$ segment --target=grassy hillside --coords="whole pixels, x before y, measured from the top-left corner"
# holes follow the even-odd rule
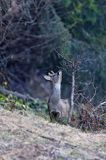
[[[96,159],[101,160],[105,160],[106,158],[106,136],[105,131],[100,133],[85,133],[80,131],[80,130],[72,128],[68,126],[60,125],[56,123],[51,123],[48,121],[38,116],[33,115],[35,114],[30,114],[26,112],[23,115],[18,111],[11,112],[3,109],[0,109],[0,160],[92,160]]]

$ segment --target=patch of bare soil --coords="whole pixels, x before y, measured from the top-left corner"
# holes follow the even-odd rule
[[[38,116],[28,114],[24,115],[20,115],[18,111],[12,112],[14,113],[1,109],[0,110],[0,160],[106,160],[106,134],[100,133],[82,133],[80,130],[72,128],[68,126],[61,125],[54,123],[50,123],[44,119]]]

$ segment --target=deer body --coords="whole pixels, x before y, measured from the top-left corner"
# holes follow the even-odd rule
[[[62,99],[61,98],[61,85],[62,77],[62,73],[60,70],[58,73],[54,73],[50,74],[50,72],[48,76],[44,76],[45,79],[51,81],[52,89],[51,95],[50,95],[48,103],[48,107],[50,116],[51,121],[53,117],[55,119],[66,117],[67,118],[68,118],[68,114],[70,106],[69,105],[68,100]]]

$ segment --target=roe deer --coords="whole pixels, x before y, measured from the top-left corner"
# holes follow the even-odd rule
[[[49,97],[48,104],[48,108],[51,121],[54,117],[55,120],[59,120],[59,119],[64,117],[68,119],[68,114],[70,107],[70,106],[67,99],[61,99],[61,87],[62,75],[62,71],[58,71],[57,73],[54,73],[52,70],[50,74],[49,72],[48,75],[44,75],[44,78],[47,80],[51,82],[52,87],[52,91],[50,96]]]

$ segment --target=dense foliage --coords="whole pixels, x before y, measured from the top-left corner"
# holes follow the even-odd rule
[[[96,100],[99,99],[99,100],[104,97],[105,99],[106,91],[106,83],[105,85],[106,77],[106,67],[105,63],[106,59],[106,29],[105,31],[106,25],[105,19],[106,15],[106,6],[105,1],[95,0],[85,0],[87,1],[81,0],[57,0],[59,1],[55,1],[54,5],[56,10],[56,13],[60,16],[62,21],[64,24],[65,28],[67,28],[71,35],[70,46],[70,50],[71,58],[78,59],[77,61],[83,63],[78,65],[78,68],[80,68],[79,73],[77,73],[80,78],[78,78],[78,82],[76,83],[82,83],[82,85],[86,87],[85,84],[86,83],[92,82],[97,89],[98,95],[96,94],[97,95]],[[90,94],[88,88],[90,88],[90,85],[85,92],[87,92],[87,95],[91,95],[92,91],[91,90]],[[80,87],[83,88],[85,87]]]
[[[57,6],[57,12],[59,9],[59,14],[61,17],[66,26],[70,31],[70,32],[75,38],[91,43],[93,43],[93,45],[98,44],[104,46],[106,45],[105,39],[106,31],[105,29],[106,27],[105,19],[106,15],[106,10],[105,12],[106,6],[105,1],[95,0],[85,0],[87,1],[81,0],[59,0]],[[58,9],[59,6],[61,6],[62,7]]]

